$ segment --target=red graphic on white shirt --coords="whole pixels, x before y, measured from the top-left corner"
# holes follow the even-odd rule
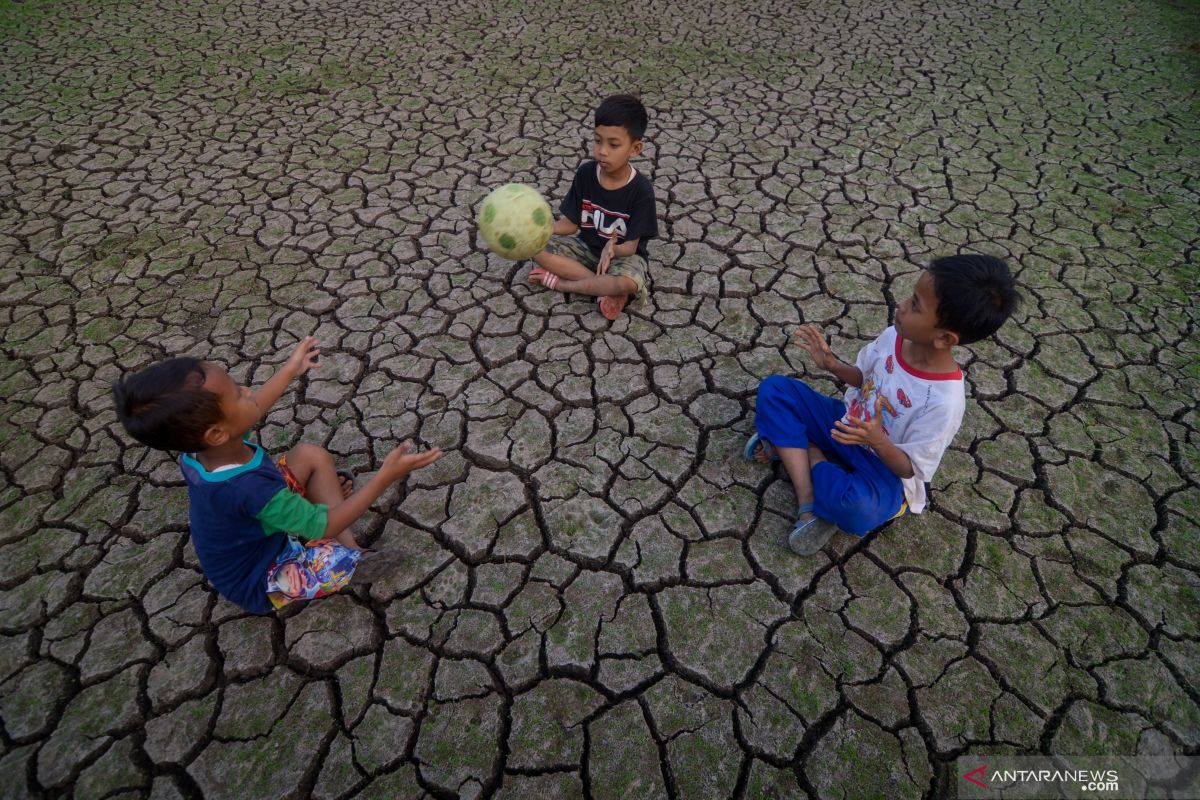
[[[894,359],[892,355],[888,355],[885,364],[885,368],[888,374],[892,373],[894,369]]]
[[[583,198],[580,228],[594,228],[603,238],[612,238],[614,234],[620,238],[624,238],[628,227],[628,222],[630,215],[608,210],[589,200]]]
[[[905,393],[902,388],[897,387],[897,396],[902,405],[906,408],[912,408],[912,403]]]
[[[873,417],[873,411],[876,400],[880,401],[881,409],[893,419],[897,418],[899,414],[889,399],[877,386],[873,376],[866,376],[863,385],[860,390],[860,396],[851,400],[847,415],[852,419],[858,419],[868,423]],[[888,416],[884,416],[881,421],[885,434],[890,428]],[[901,403],[908,407],[907,398],[900,392]]]

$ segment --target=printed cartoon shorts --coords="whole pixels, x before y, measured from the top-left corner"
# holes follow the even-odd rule
[[[333,540],[323,539],[306,544],[288,536],[288,544],[267,570],[266,591],[269,599],[275,609],[296,601],[314,599],[336,592],[348,585],[363,551],[350,549]]]
[[[306,497],[304,487],[287,465],[285,454],[276,460],[275,465],[284,479],[287,487],[293,493]]]
[[[644,301],[648,296],[647,282],[648,266],[646,259],[635,253],[634,255],[613,257],[605,274],[626,277],[634,281],[637,287],[635,294],[638,299]],[[546,248],[547,252],[559,254],[575,259],[588,268],[594,271],[599,263],[599,255],[593,252],[587,244],[577,236],[563,236],[557,235],[552,237]]]
[[[272,606],[277,609],[292,602],[317,598],[336,592],[348,585],[363,551],[350,549],[331,539],[322,539],[305,543],[288,536],[288,544],[267,570],[266,591]],[[285,456],[275,461],[290,491],[304,496],[303,486],[287,466]]]

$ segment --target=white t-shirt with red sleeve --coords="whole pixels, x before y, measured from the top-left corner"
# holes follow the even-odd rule
[[[960,427],[964,414],[966,397],[963,373],[959,370],[953,373],[929,373],[916,369],[904,361],[901,354],[901,340],[894,327],[889,327],[879,337],[859,351],[855,364],[864,377],[862,387],[849,387],[845,393],[846,417],[869,420],[873,416],[877,395],[882,397],[882,425],[891,442],[909,456],[914,472],[913,477],[901,479],[910,510],[919,514],[926,505],[925,483],[931,480],[945,451]]]

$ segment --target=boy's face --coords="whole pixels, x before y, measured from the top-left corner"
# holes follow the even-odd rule
[[[202,367],[205,378],[203,388],[217,396],[222,414],[222,421],[206,433],[206,439],[213,447],[230,439],[238,440],[261,419],[262,412],[252,391],[247,387],[236,384],[223,367],[212,362],[203,362]]]
[[[901,338],[923,345],[938,344],[952,346],[957,343],[957,335],[939,326],[938,319],[938,302],[932,273],[924,269],[920,274],[911,296],[905,300],[898,306],[895,314],[894,325]]]
[[[610,126],[602,125],[595,128],[593,143],[593,153],[595,160],[599,162],[604,173],[616,177],[623,176],[626,165],[631,158],[640,154],[643,144],[641,139],[634,140],[623,126]]]

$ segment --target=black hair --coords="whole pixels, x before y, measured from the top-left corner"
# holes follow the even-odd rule
[[[1016,281],[1005,261],[993,256],[969,254],[937,258],[927,267],[933,278],[933,284],[938,303],[938,326],[958,333],[960,344],[971,344],[995,333],[1019,305],[1020,297],[1016,289]]]
[[[642,139],[648,126],[648,114],[642,102],[634,95],[613,95],[605,99],[595,111],[594,126],[617,126],[625,128],[634,141]]]
[[[129,434],[138,441],[154,449],[181,452],[195,452],[208,448],[203,438],[207,430],[222,421],[223,417],[217,394],[203,388],[205,377],[200,359],[186,357],[178,357],[153,364],[114,383],[112,389],[118,419]]]

